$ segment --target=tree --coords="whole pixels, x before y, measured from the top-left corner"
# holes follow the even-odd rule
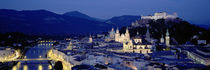
[[[63,66],[61,61],[59,61],[55,63],[54,68],[56,70],[63,70]]]

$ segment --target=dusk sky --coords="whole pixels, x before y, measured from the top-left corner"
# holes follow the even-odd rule
[[[148,15],[152,14],[156,12],[160,12],[165,11],[171,14],[175,12],[179,15],[178,16],[184,19],[193,23],[202,24],[207,24],[207,22],[210,22],[210,17],[209,19],[210,13],[210,0],[1,0],[0,3],[0,9],[7,9],[26,10],[36,10],[43,9],[47,10],[60,14],[71,11],[79,11],[86,14],[90,16],[104,19],[108,19],[114,16],[129,15]]]

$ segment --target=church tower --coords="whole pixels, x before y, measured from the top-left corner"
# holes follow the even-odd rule
[[[149,30],[149,25],[147,25],[147,27],[146,38],[145,38],[148,42],[152,42],[151,41]]]
[[[127,41],[130,40],[130,36],[128,28],[128,26],[126,30],[125,36],[127,39]]]
[[[166,34],[165,40],[166,38],[165,42],[166,40],[166,46],[169,47],[170,47],[170,38],[168,28]]]
[[[72,50],[73,47],[72,42],[69,42],[68,46],[67,46],[66,50]]]
[[[113,39],[114,39],[115,35],[114,36],[115,32],[113,27],[112,29],[109,33],[110,38]]]
[[[118,28],[116,30],[115,37],[115,41],[119,41],[120,35]]]
[[[89,43],[92,43],[93,41],[91,34],[89,38]]]
[[[164,39],[163,34],[160,39],[160,43],[163,44],[164,43]]]

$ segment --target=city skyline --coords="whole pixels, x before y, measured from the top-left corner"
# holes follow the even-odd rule
[[[189,3],[189,0],[184,1],[182,0],[171,1],[169,0],[135,0],[131,1],[125,0],[114,0],[116,1],[108,0],[99,0],[101,1],[96,0],[80,1],[82,0],[72,1],[73,0],[55,1],[47,0],[43,1],[39,0],[33,1],[22,0],[20,1],[16,0],[10,1],[12,0],[3,0],[5,1],[0,1],[0,9],[6,9],[25,10],[36,10],[43,9],[47,10],[60,14],[62,14],[66,12],[75,11],[79,11],[93,17],[104,19],[110,19],[111,17],[125,15],[142,15],[147,16],[145,15],[150,15],[156,12],[161,12],[165,11],[169,13],[174,13],[175,11],[178,15],[180,17],[194,24],[206,24],[209,22],[208,17],[210,14],[207,12],[210,12],[210,7],[209,9],[208,5],[210,2],[210,1],[206,0],[199,1],[197,0],[191,0]]]

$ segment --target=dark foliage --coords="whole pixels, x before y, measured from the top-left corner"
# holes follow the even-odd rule
[[[55,63],[54,68],[56,70],[63,70],[63,66],[61,61],[59,61]]]
[[[193,41],[192,37],[195,35],[199,35],[200,36],[199,39],[203,39],[208,41],[210,40],[209,36],[210,34],[209,30],[207,30],[198,26],[191,24],[189,22],[182,20],[178,18],[173,20],[166,19],[166,20],[164,19],[154,20],[148,23],[139,23],[142,24],[147,24],[151,25],[149,27],[150,33],[153,39],[154,38],[159,40],[161,37],[161,35],[164,35],[165,37],[166,29],[169,29],[169,31],[172,43],[178,42],[179,44],[183,44],[187,42],[188,41]],[[131,25],[131,28],[129,30],[131,37],[134,37],[138,31],[140,35],[144,36],[146,32],[146,30],[147,30],[145,26],[143,27],[132,27]],[[123,33],[125,32],[126,27],[124,27],[120,29],[120,32]]]
[[[105,21],[108,22],[106,23],[113,24],[114,27],[120,27],[118,28],[125,26],[127,26],[132,25],[130,24],[136,20],[140,19],[142,17],[138,16],[124,15],[122,16],[114,17]]]

